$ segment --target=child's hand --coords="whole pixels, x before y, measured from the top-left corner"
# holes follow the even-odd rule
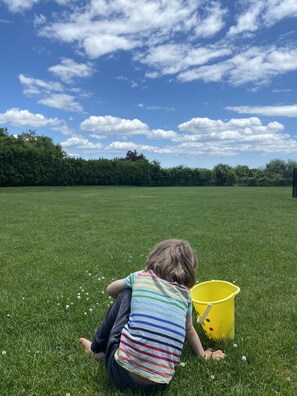
[[[226,355],[225,354],[222,350],[215,350],[217,351],[213,351],[212,355],[212,359],[217,360],[222,360],[224,359]]]
[[[203,357],[207,360],[211,359],[218,360],[223,360],[225,357],[225,355],[223,351],[219,350],[214,351],[210,348],[204,351],[204,355]]]

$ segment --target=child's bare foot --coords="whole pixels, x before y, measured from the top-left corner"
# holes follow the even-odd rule
[[[102,352],[96,353],[92,352],[91,347],[91,341],[88,340],[84,338],[80,338],[79,340],[82,345],[84,346],[85,352],[89,354],[91,356],[97,360],[103,360],[105,356],[106,355]]]

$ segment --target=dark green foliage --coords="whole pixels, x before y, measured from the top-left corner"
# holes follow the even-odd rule
[[[293,187],[292,196],[295,198],[297,198],[297,166],[295,169],[294,167],[293,174]]]
[[[215,184],[219,186],[228,185],[231,183],[229,181],[229,173],[232,169],[230,165],[219,163],[221,164],[216,165],[213,170],[214,176]],[[235,183],[234,182],[230,184],[233,184]]]
[[[24,133],[16,137],[7,134],[7,130],[2,128],[0,130],[0,186],[7,186],[44,185],[52,185],[59,184],[59,175],[63,166],[63,161],[66,156],[60,145],[54,144],[51,138],[44,136],[40,136],[36,135],[35,131],[31,131]]]
[[[245,186],[282,186],[291,185],[294,166],[297,167],[297,162],[292,160],[284,161],[277,159],[271,161],[262,169],[250,169],[245,165],[238,165],[234,168],[229,165],[221,163],[215,166],[213,170],[180,166],[169,168],[162,168],[157,160],[151,162],[142,154],[129,150],[124,158],[88,160],[68,157],[59,144],[54,144],[51,138],[44,136],[38,136],[35,131],[30,131],[17,136],[9,135],[6,128],[0,128],[0,186],[66,185],[124,185],[147,186],[230,186],[234,185]]]

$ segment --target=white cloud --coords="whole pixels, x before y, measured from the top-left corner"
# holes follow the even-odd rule
[[[145,152],[159,154],[168,154],[186,156],[199,157],[203,156],[208,157],[232,156],[239,155],[243,153],[256,153],[261,155],[268,154],[297,154],[297,141],[292,139],[287,135],[278,136],[273,133],[260,135],[253,135],[243,140],[237,135],[234,134],[233,139],[228,139],[224,140],[220,139],[208,139],[201,141],[186,141],[173,145],[167,145],[162,147],[139,144],[135,144],[134,142],[114,142],[103,148],[103,151],[119,152],[123,153],[130,149],[140,152]]]
[[[237,23],[230,28],[228,34],[230,36],[234,36],[246,32],[254,32],[259,29],[270,26],[285,18],[296,17],[297,15],[297,4],[295,0],[247,0],[242,3],[245,7],[244,11],[237,17]]]
[[[20,73],[19,78],[20,83],[25,87],[23,91],[26,96],[38,95],[42,97],[38,102],[38,103],[51,107],[67,111],[73,111],[82,112],[83,108],[79,102],[71,95],[64,93],[64,88],[60,82],[46,81],[30,77],[27,77]],[[75,89],[70,89],[69,91],[77,92],[80,93],[80,91]],[[73,74],[70,76],[73,77]]]
[[[8,110],[4,113],[0,114],[0,122],[1,124],[5,123],[9,123],[14,126],[19,127],[25,126],[40,127],[52,125],[57,125],[60,121],[56,118],[47,118],[40,114],[33,114],[27,110],[23,110],[18,108],[13,108]]]
[[[120,50],[130,50],[136,47],[138,45],[132,41],[134,40],[129,40],[124,37],[113,35],[102,34],[99,36],[93,36],[87,37],[84,41],[84,47],[87,54],[92,58],[97,58],[103,55]]]
[[[107,136],[100,134],[101,135],[97,134],[93,133],[95,134],[90,134],[89,136],[93,138],[99,140],[108,138],[107,137]]]
[[[287,89],[285,88],[281,89],[273,89],[272,92],[275,93],[290,92],[292,92],[292,89],[290,88]]]
[[[152,130],[147,133],[147,137],[150,139],[173,139],[177,137],[177,133],[173,131],[167,131],[160,129],[155,129],[153,130]]]
[[[182,136],[179,140],[189,148],[192,146],[201,150],[201,144],[205,146],[212,155],[233,155],[247,152],[263,154],[268,153],[297,153],[297,141],[293,139],[286,133],[284,133],[284,126],[276,121],[264,125],[257,117],[241,119],[232,119],[226,122],[221,120],[199,119],[193,119],[179,126],[182,131],[190,134]]]
[[[273,46],[271,47],[267,47],[259,48],[253,47],[244,52],[234,56],[231,61],[232,67],[229,73],[229,81],[235,85],[239,85],[250,82],[261,83],[270,81],[274,77],[290,71],[297,70],[297,48],[277,48]]]
[[[284,129],[283,125],[276,122],[270,123],[266,126],[264,126],[259,118],[255,117],[248,118],[236,119],[231,119],[226,122],[219,119],[218,120],[214,120],[207,118],[192,118],[191,120],[178,125],[179,130],[185,133],[195,134],[199,137],[215,135],[212,136],[220,136],[221,132],[232,131],[238,131],[245,135],[251,135],[252,133],[256,133],[268,131],[272,128],[279,131]]]
[[[219,82],[225,80],[234,86],[249,83],[258,85],[270,82],[271,79],[284,73],[297,70],[296,48],[270,46],[254,47],[249,43],[235,47],[234,41],[237,37],[244,38],[244,34],[266,28],[282,19],[297,16],[297,2],[293,0],[247,0],[234,5],[236,23],[232,26],[224,40],[220,37],[215,44],[209,45],[205,39],[209,39],[222,30],[228,21],[228,11],[224,2],[212,0],[169,0],[140,0],[133,2],[126,0],[90,0],[82,6],[73,1],[55,0],[63,6],[70,4],[69,10],[65,9],[59,16],[59,20],[44,24],[44,15],[35,16],[35,24],[40,26],[39,33],[44,36],[64,42],[74,44],[84,51],[89,57],[94,58],[120,51],[132,51],[133,59],[141,62],[150,68],[146,73],[147,77],[154,78],[165,75],[177,75],[178,80],[182,82],[198,80]],[[78,63],[65,59],[59,64],[51,67],[50,70],[68,83],[75,77],[88,77],[93,73],[89,64]],[[14,10],[27,9],[39,0],[1,0]],[[134,81],[131,86],[135,87],[138,83]]]
[[[269,116],[292,117],[297,117],[297,104],[292,104],[294,105],[290,105],[268,106],[227,106],[226,109],[229,110],[242,114],[255,114]]]
[[[219,6],[219,2],[213,2],[186,0],[182,1],[178,0],[163,1],[155,0],[140,0],[136,2],[117,0],[110,1],[104,0],[92,0],[83,8],[72,9],[68,16],[63,15],[64,21],[55,22],[40,30],[40,34],[69,43],[78,42],[84,49],[89,56],[94,58],[120,50],[130,50],[134,48],[142,48],[144,44],[150,47],[162,44],[181,32],[206,37],[212,36],[222,28],[223,24],[224,10]]]
[[[126,81],[128,80],[128,78],[122,75],[120,75],[116,77],[117,80],[121,80]]]
[[[35,27],[37,27],[45,24],[46,22],[46,17],[42,14],[38,15],[36,15],[35,14],[33,23]]]
[[[294,0],[268,0],[268,5],[266,8],[266,12],[264,15],[264,19],[267,26],[271,25],[277,22],[282,19],[286,18],[295,17],[297,16],[297,2]]]
[[[224,18],[226,14],[226,10],[222,8],[219,2],[209,2],[209,3],[206,9],[206,15],[204,18],[200,17],[197,18],[197,25],[195,29],[195,32],[198,37],[202,37],[207,38],[213,36],[221,30],[225,26]]]
[[[289,46],[268,46],[257,47],[246,41],[240,41],[240,45],[235,44],[237,38],[244,39],[246,34],[267,28],[281,19],[297,15],[295,0],[248,0],[234,5],[236,21],[223,40],[221,33],[216,42],[214,36],[222,31],[228,21],[228,12],[225,2],[201,0],[168,0],[164,1],[154,0],[140,0],[133,2],[126,0],[90,0],[83,8],[73,2],[71,10],[62,13],[58,22],[55,21],[40,28],[40,34],[49,38],[76,45],[90,57],[95,58],[120,51],[130,51],[134,61],[138,61],[147,66],[146,77],[154,78],[166,75],[177,75],[177,79],[181,82],[200,80],[207,82],[215,82],[226,81],[232,85],[253,84],[257,86],[268,83],[274,78],[287,72],[297,70],[297,50],[295,44]],[[135,87],[138,82],[134,80],[131,87]],[[212,45],[206,39],[212,39]],[[62,75],[67,78],[66,72]]]
[[[166,111],[170,112],[175,110],[175,108],[174,107],[162,106],[147,106],[147,109],[150,110],[155,110]]]
[[[146,106],[142,103],[140,103],[136,106],[143,109],[145,109],[144,108],[148,110],[152,110],[163,111],[171,112],[175,110],[175,108],[174,107],[164,106],[160,106],[154,105],[150,106]]]
[[[102,144],[97,147],[96,143],[92,143],[85,139],[70,139],[68,143],[72,147],[84,144],[86,150],[99,149],[104,152],[123,153],[129,149],[145,152],[160,154],[186,155],[193,156],[223,156],[236,155],[247,152],[260,154],[277,153],[297,154],[297,141],[284,132],[284,126],[280,123],[275,121],[264,124],[258,117],[242,118],[233,118],[227,121],[205,118],[194,118],[177,126],[179,131],[156,129],[150,130],[147,125],[138,120],[126,120],[110,116],[98,117],[93,116],[86,120],[81,129],[107,133],[109,135],[132,136],[136,134],[142,134],[145,138],[155,140],[164,139],[172,142],[164,146],[149,145],[130,141],[115,141],[106,145]],[[91,137],[97,137],[93,133]],[[133,126],[137,132],[133,131]]]
[[[67,5],[72,3],[76,0],[55,0],[57,4],[58,3],[60,5]]]
[[[66,111],[82,112],[83,110],[82,106],[77,102],[73,96],[67,94],[61,93],[62,94],[56,93],[49,95],[45,98],[39,100],[38,103],[51,107]]]
[[[194,118],[177,126],[179,131],[156,129],[150,130],[147,125],[138,120],[133,126],[140,124],[143,128],[141,132],[145,138],[154,140],[165,139],[172,142],[163,146],[159,144],[158,146],[130,141],[114,141],[108,144],[91,142],[87,137],[74,136],[62,143],[63,148],[73,148],[80,149],[85,153],[103,152],[124,154],[128,150],[136,150],[140,152],[159,154],[167,154],[189,156],[210,156],[214,157],[239,155],[243,153],[272,154],[297,154],[297,142],[286,133],[283,125],[275,121],[264,124],[257,116],[247,118],[233,118],[227,121],[205,118]],[[91,117],[86,120],[89,124],[87,130],[103,131],[108,134],[130,136],[135,134],[131,130],[131,122],[136,120],[126,120],[108,116],[103,117]],[[89,136],[97,138],[96,133]]]
[[[70,148],[74,148],[88,150],[101,150],[103,146],[101,143],[93,143],[88,140],[88,139],[75,136],[74,136],[61,143],[61,146],[66,149]]]
[[[145,64],[158,70],[159,72],[154,75],[147,72],[147,77],[156,77],[159,75],[174,74],[180,71],[183,67],[183,60],[189,47],[185,45],[171,44],[166,44],[153,47],[151,47],[148,53],[139,53],[136,59]]]
[[[273,78],[284,73],[297,70],[297,48],[277,48],[274,46],[266,47],[252,47],[245,50],[224,61],[214,64],[188,70],[179,74],[178,79],[183,82],[196,80],[200,79],[206,82],[213,81],[220,81],[225,79],[231,84],[235,86],[251,83],[258,85],[268,83]]]
[[[39,0],[1,0],[8,8],[10,11],[14,13],[21,12],[25,11],[33,7],[33,5],[39,2]]]
[[[206,64],[216,59],[225,57],[231,54],[231,49],[222,46],[218,48],[210,46],[208,47],[204,47],[198,46],[195,48],[190,45],[168,44],[152,47],[146,55],[140,54],[137,55],[137,59],[143,63],[155,69],[156,72],[147,73],[147,77],[155,78],[160,75],[175,74],[188,69],[194,66],[198,66]]]
[[[21,12],[29,10],[36,4],[42,0],[0,0],[0,4],[1,2],[3,3],[7,6],[10,11],[14,13]],[[73,2],[75,0],[55,0],[56,3],[63,6],[68,5],[68,4]]]
[[[55,82],[49,81],[49,82],[34,78],[30,77],[26,77],[25,75],[21,74],[18,75],[20,83],[24,86],[24,94],[28,96],[39,94],[42,92],[63,91],[63,87],[62,86],[59,82]]]
[[[144,123],[137,119],[129,120],[111,116],[107,115],[108,116],[92,116],[85,120],[80,124],[80,129],[82,130],[94,132],[99,133],[105,133],[119,135],[123,135],[127,136],[134,135],[145,134],[148,130],[148,126]]]
[[[230,36],[239,34],[240,33],[247,31],[252,32],[256,31],[258,28],[258,22],[259,18],[261,15],[265,6],[265,2],[257,0],[252,0],[254,1],[250,2],[249,7],[246,11],[237,18],[237,22],[235,26],[231,26],[228,33]]]
[[[276,121],[264,125],[258,117],[249,117],[251,118],[231,119],[229,121],[215,120],[207,118],[194,118],[177,126],[182,133],[172,140],[175,142],[180,143],[179,148],[184,150],[189,155],[207,154],[219,156],[222,155],[234,155],[246,152],[262,154],[273,153],[297,153],[297,141],[293,139],[286,133],[284,133],[284,126]]]
[[[224,76],[228,75],[229,70],[232,68],[231,64],[226,61],[221,63],[204,66],[197,68],[191,69],[183,72],[178,75],[178,80],[182,82],[187,82],[195,80],[202,80],[206,82],[210,82],[210,81],[214,82],[222,80]]]
[[[105,146],[100,143],[94,143],[90,141],[86,138],[78,137],[79,136],[74,136],[61,143],[61,146],[68,151],[68,149],[81,149],[83,153],[98,152],[102,152],[123,153],[129,150],[136,150],[140,152],[158,152],[160,151],[159,147],[142,144],[136,144],[133,142],[123,142],[115,141]]]
[[[48,127],[51,129],[60,131],[65,134],[69,134],[71,131],[67,126],[64,120],[59,119],[55,117],[56,118],[48,118],[40,114],[36,113],[32,113],[26,109],[24,110],[17,108],[13,108],[8,110],[4,113],[0,114],[0,124],[9,124],[16,127],[26,127],[31,128]]]
[[[133,142],[123,142],[115,141],[105,147],[104,151],[115,152],[120,152],[130,150],[135,150],[139,152],[158,152],[159,148],[155,146],[146,145],[142,144],[137,144]]]
[[[72,83],[75,78],[86,78],[92,76],[93,72],[93,69],[90,63],[86,64],[82,63],[78,63],[71,59],[63,58],[60,64],[55,65],[48,68],[49,71],[62,80],[66,83]]]

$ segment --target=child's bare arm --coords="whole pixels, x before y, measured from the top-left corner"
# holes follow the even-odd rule
[[[192,315],[188,315],[187,317],[186,328],[186,334],[187,340],[190,346],[196,355],[204,357],[205,356],[205,352],[200,340],[200,339],[193,325],[192,320]]]
[[[190,346],[196,355],[201,356],[206,359],[211,359],[219,360],[224,359],[225,355],[221,350],[214,351],[210,349],[204,350],[204,349],[201,342],[199,337],[193,325],[192,321],[192,317],[190,314],[187,318],[186,327],[186,334],[188,342]]]
[[[108,294],[112,297],[116,299],[118,295],[123,289],[127,287],[125,284],[124,279],[120,279],[115,281],[114,281],[109,285],[108,286],[106,290]]]

